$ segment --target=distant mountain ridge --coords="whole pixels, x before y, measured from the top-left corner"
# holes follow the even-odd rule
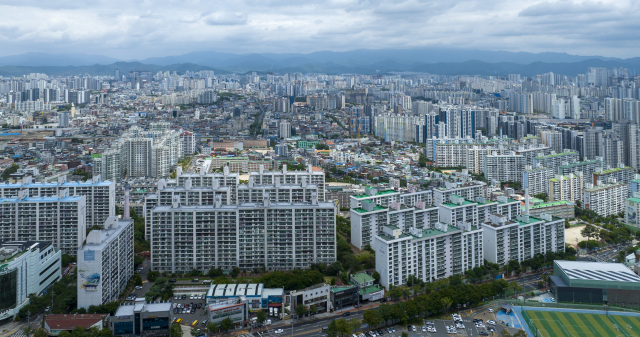
[[[446,75],[506,75],[510,73],[516,73],[528,76],[549,72],[573,76],[580,73],[585,73],[589,67],[626,67],[633,73],[640,68],[640,58],[621,59],[596,56],[580,56],[563,53],[538,53],[491,51],[442,48],[424,48],[420,49],[383,49],[375,50],[361,49],[343,52],[321,51],[306,54],[298,53],[256,53],[238,54],[210,51],[202,51],[173,56],[148,58],[143,60],[127,62],[99,55],[30,53],[19,55],[0,57],[0,76],[19,76],[33,72],[40,72],[59,76],[89,73],[93,75],[113,75],[116,68],[124,75],[131,70],[164,71],[175,71],[181,73],[188,71],[212,70],[219,74],[232,73],[245,73],[250,71],[283,73],[288,72],[314,72],[332,74],[359,73],[364,74],[385,74],[393,72],[422,72]]]

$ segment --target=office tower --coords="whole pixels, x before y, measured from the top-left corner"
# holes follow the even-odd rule
[[[4,214],[0,219],[0,240],[45,241],[52,242],[55,248],[61,250],[63,254],[76,255],[77,249],[81,247],[86,235],[86,196],[69,196],[69,190],[65,189],[52,196],[42,197],[29,197],[27,189],[21,189],[16,197],[0,198],[0,214]]]
[[[279,137],[282,138],[286,139],[287,138],[291,138],[291,125],[290,123],[285,121],[281,121],[279,124]]]
[[[30,295],[39,296],[55,282],[61,278],[61,250],[56,250],[50,241],[6,240],[8,241],[0,241],[0,256],[2,260],[2,265],[0,269],[2,273],[2,287],[5,305],[0,313],[0,318],[5,319],[16,316],[21,309],[30,304]]]
[[[59,118],[58,127],[61,128],[68,128],[69,126],[69,113],[67,112],[61,112],[63,113],[58,113],[58,120]]]
[[[640,155],[638,146],[640,141],[640,130],[638,127],[638,123],[634,121],[619,121],[612,124],[612,131],[616,133],[623,141],[624,164],[636,169],[640,169]]]
[[[589,160],[593,160],[597,157],[604,157],[603,140],[604,133],[602,128],[588,128],[584,130],[583,139],[583,144],[584,158]]]
[[[134,231],[133,220],[128,218],[120,219],[116,216],[110,216],[104,223],[101,229],[95,229],[89,232],[83,247],[78,250],[77,259],[78,308],[88,309],[92,305],[97,306],[111,302],[116,301],[124,290],[134,273]]]

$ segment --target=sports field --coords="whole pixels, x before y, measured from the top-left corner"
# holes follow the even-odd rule
[[[579,313],[528,310],[522,312],[523,316],[533,333],[537,337],[578,337],[601,336],[640,337],[640,317],[631,316],[595,314]]]

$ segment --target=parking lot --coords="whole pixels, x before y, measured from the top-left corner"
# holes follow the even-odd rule
[[[172,308],[172,314],[174,318],[181,319],[180,324],[192,326],[193,321],[198,321],[196,327],[203,329],[206,326],[201,323],[208,319],[206,312],[205,305],[206,300],[204,298],[203,294],[193,294],[193,295],[176,295],[172,300],[173,303]],[[196,297],[192,296],[197,295]]]

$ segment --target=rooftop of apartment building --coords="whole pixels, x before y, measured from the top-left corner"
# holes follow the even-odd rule
[[[536,158],[546,158],[559,156],[563,155],[574,154],[578,154],[578,152],[574,151],[569,151],[571,152],[566,152],[551,154],[548,155],[535,157]]]
[[[576,203],[570,201],[562,200],[558,200],[560,201],[556,201],[538,204],[533,206],[530,206],[530,209],[536,209],[548,207],[552,207],[564,205],[568,205],[572,206]],[[525,208],[523,205],[523,209]]]
[[[362,208],[356,208],[352,209],[352,210],[362,214],[370,212],[385,210],[389,209],[388,208],[378,205],[376,205],[373,209],[372,211],[368,211]]]
[[[618,183],[605,184],[599,185],[595,185],[591,187],[586,187],[585,186],[584,191],[588,191],[588,192],[601,190],[618,187],[622,186],[626,186],[627,184],[620,182],[616,182]]]
[[[373,196],[380,196],[392,194],[400,192],[393,190],[383,190],[381,191],[377,191],[374,195],[362,194],[358,195],[354,195],[353,197],[358,199],[365,198]]]
[[[633,168],[631,167],[618,167],[614,168],[606,169],[601,172],[594,172],[592,173],[598,175],[601,174],[606,174],[618,172],[626,170],[633,170]]]
[[[245,208],[250,209],[261,208],[265,208],[264,203],[262,202],[250,202],[237,205],[221,205],[217,207],[214,205],[180,205],[177,207],[172,207],[172,205],[162,206],[157,206],[153,208],[153,212],[169,212],[174,210],[187,211],[209,211],[213,209],[220,210],[227,210],[231,211],[237,209],[241,209]],[[272,202],[270,202],[268,208],[279,209],[304,208],[311,206],[316,206],[319,208],[334,208],[335,204],[332,202],[318,202],[317,204],[305,203]]]

